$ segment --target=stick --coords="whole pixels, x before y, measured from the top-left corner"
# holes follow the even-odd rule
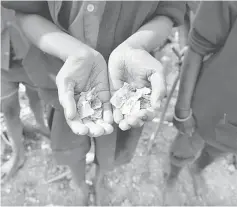
[[[173,46],[172,49],[174,53],[175,53],[179,60],[179,68],[178,73],[173,84],[170,92],[167,99],[166,100],[164,108],[161,114],[160,122],[158,124],[155,130],[152,134],[148,143],[148,154],[150,154],[153,147],[155,143],[155,138],[160,131],[162,125],[165,117],[165,115],[167,111],[169,104],[174,92],[180,77],[180,68],[182,63],[181,60],[182,56]]]

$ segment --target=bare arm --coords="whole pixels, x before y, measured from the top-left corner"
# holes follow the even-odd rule
[[[38,15],[30,14],[25,14],[17,13],[19,24],[27,38],[35,45],[39,48],[44,52],[59,58],[64,61],[70,56],[83,56],[88,54],[88,52],[94,52],[94,50],[80,41],[66,33],[60,30],[56,25],[44,18]]]
[[[194,91],[198,76],[201,68],[203,58],[204,57],[199,54],[195,52],[190,48],[188,48],[188,49],[185,56],[181,71],[181,76],[179,90],[176,106],[175,108],[176,116],[180,118],[184,118],[188,117],[190,112],[193,93]]]
[[[143,49],[149,52],[153,51],[163,45],[163,44],[166,40],[172,31],[173,23],[170,18],[163,16],[158,16],[143,26],[135,33],[126,40],[125,42],[132,46],[132,47],[137,48]]]

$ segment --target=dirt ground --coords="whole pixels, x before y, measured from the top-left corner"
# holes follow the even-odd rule
[[[103,189],[106,196],[103,199],[102,205],[123,206],[141,205],[148,206],[153,206],[162,205],[162,193],[164,189],[164,181],[163,176],[166,165],[167,154],[169,146],[176,133],[175,128],[165,123],[163,129],[156,139],[158,143],[151,156],[147,156],[147,143],[157,123],[154,121],[145,125],[136,153],[131,163],[125,166],[120,167],[109,173],[105,176],[106,187]],[[6,186],[1,189],[1,206],[70,206],[76,206],[78,200],[74,186],[68,177],[55,183],[47,184],[46,180],[65,169],[57,167],[53,160],[49,140],[41,135],[37,134],[28,134],[24,140],[27,159],[25,165],[19,172],[16,177],[9,182]],[[173,205],[222,205],[237,206],[237,170],[230,164],[225,157],[207,168],[204,173],[208,186],[208,193],[205,194],[204,200],[200,201],[194,195],[193,188],[190,178],[186,168],[181,174],[176,187],[176,196],[180,199]],[[28,101],[21,90],[21,102],[22,108],[21,117],[25,122],[34,123],[34,119],[31,114],[28,105]],[[88,166],[87,179],[92,180],[94,173],[94,165]]]

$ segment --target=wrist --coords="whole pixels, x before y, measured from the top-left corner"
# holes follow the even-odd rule
[[[100,53],[92,48],[91,48],[87,46],[85,47],[76,47],[71,49],[73,50],[66,51],[62,51],[60,54],[60,59],[61,59],[65,62],[68,58],[72,57],[85,60],[86,59],[92,59],[90,58],[94,59],[94,57],[100,54]]]
[[[176,117],[181,118],[179,119],[184,119],[190,116],[191,111],[192,112],[191,108],[181,108],[175,107],[175,112],[174,112]]]
[[[172,30],[173,24],[173,23],[168,17],[164,16],[158,16],[153,19],[144,25],[136,32],[128,38],[125,42],[135,49],[142,49],[148,52],[152,52],[156,49],[161,47],[167,39]]]

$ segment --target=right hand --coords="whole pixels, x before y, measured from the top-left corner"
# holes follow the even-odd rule
[[[148,109],[143,109],[139,111],[137,115],[131,115],[125,118],[120,109],[114,109],[113,113],[114,117],[114,121],[118,124],[120,129],[124,131],[132,128],[141,127],[145,121],[152,120],[155,116],[166,93],[166,84],[165,80],[163,67],[161,63],[153,57],[146,51],[142,49],[138,49],[124,42],[116,48],[113,51],[110,56],[108,65],[109,65],[110,86],[111,94],[112,94],[121,88],[125,82],[129,84],[133,84],[137,88],[149,87],[152,89],[150,101],[151,101],[151,107]]]
[[[64,109],[65,117],[69,126],[75,134],[82,135],[87,135],[93,137],[97,137],[105,134],[109,134],[113,132],[112,121],[113,123],[113,117],[110,102],[110,94],[108,77],[107,70],[107,65],[102,55],[94,50],[89,50],[83,53],[81,52],[76,55],[68,57],[63,66],[58,73],[56,78],[56,82],[58,89],[58,95],[60,103]],[[98,97],[102,101],[103,105],[103,118],[94,122],[85,119],[81,120],[78,116],[75,97],[81,93],[79,92],[84,92],[90,90],[95,87]]]

